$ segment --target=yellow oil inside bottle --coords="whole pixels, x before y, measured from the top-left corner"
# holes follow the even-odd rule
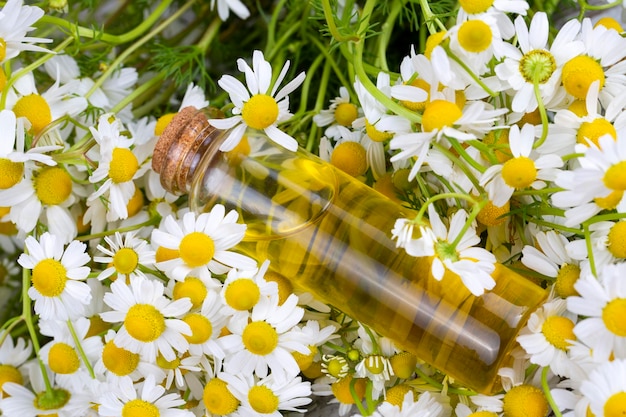
[[[408,350],[465,386],[483,393],[492,393],[499,389],[497,372],[513,345],[517,334],[529,315],[546,297],[546,291],[500,264],[493,275],[497,283],[494,289],[479,297],[473,296],[454,273],[447,272],[441,281],[435,280],[430,273],[431,259],[411,257],[390,238],[396,218],[413,218],[414,213],[306,152],[291,153],[269,151],[257,143],[257,154],[205,158],[198,169],[203,173],[192,185],[192,208],[200,212],[218,202],[238,211],[248,227],[246,237],[238,248],[260,261],[269,259],[271,269],[289,279],[296,286],[309,292],[383,335],[393,339],[399,347]]]

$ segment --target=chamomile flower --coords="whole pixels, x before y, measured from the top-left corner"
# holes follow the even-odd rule
[[[233,210],[227,213],[223,205],[217,204],[207,213],[196,214],[192,212],[185,213],[180,221],[176,221],[173,216],[165,217],[161,227],[153,231],[151,241],[153,245],[175,251],[175,256],[168,260],[157,262],[156,266],[176,280],[183,280],[187,275],[194,274],[203,278],[211,278],[211,273],[220,274],[226,273],[232,266],[242,269],[252,269],[256,268],[256,262],[248,257],[229,250],[241,241],[245,233],[246,225],[237,223],[238,213]]]
[[[81,280],[86,279],[90,271],[89,267],[85,266],[92,258],[85,252],[86,246],[83,242],[72,241],[65,249],[63,243],[54,235],[46,232],[37,240],[32,236],[28,236],[25,241],[26,252],[19,256],[18,262],[22,267],[31,270],[31,279],[32,285],[28,291],[29,297],[35,301],[34,310],[43,320],[54,319],[63,320],[74,319],[82,315],[84,311],[84,306],[90,302],[91,296],[89,286]]]
[[[200,311],[188,313],[183,319],[190,327],[192,334],[186,337],[189,343],[189,354],[198,356],[204,355],[222,360],[225,354],[221,346],[218,342],[218,338],[227,321],[227,317],[223,311],[223,306],[216,291],[212,290],[208,290],[207,294],[202,303]]]
[[[372,415],[375,417],[442,417],[445,415],[443,406],[432,394],[427,391],[422,393],[416,398],[414,391],[407,391],[400,405],[395,405],[386,401],[381,404]]]
[[[596,416],[612,417],[622,415],[626,412],[626,360],[622,359],[609,361],[601,365],[590,374],[588,378],[581,383],[580,391],[589,401],[589,408],[587,413],[592,413]]]
[[[95,256],[93,261],[110,265],[98,274],[98,279],[103,280],[115,274],[128,276],[144,275],[140,268],[143,267],[150,267],[155,262],[154,253],[151,249],[146,240],[136,237],[134,232],[129,232],[123,235],[117,231],[114,236],[106,236],[104,239],[108,247],[100,245],[96,248],[107,256]]]
[[[590,274],[585,274],[576,282],[575,287],[580,296],[568,297],[567,302],[568,311],[586,317],[579,321],[574,328],[574,333],[580,341],[584,343],[592,349],[594,356],[607,361],[612,354],[617,358],[626,358],[626,323],[624,319],[626,312],[626,288],[623,284],[623,278],[626,266],[624,263],[608,265],[601,269],[597,279]]]
[[[23,0],[8,0],[0,12],[0,36],[2,47],[0,51],[0,62],[3,63],[7,60],[14,58],[22,51],[50,52],[46,49],[33,43],[51,43],[52,39],[34,37],[26,36],[28,32],[34,29],[32,25],[38,21],[44,15],[44,11],[40,8],[35,6],[23,5]]]
[[[12,336],[4,331],[0,331],[0,340],[2,340],[0,347],[0,400],[4,395],[2,389],[3,385],[8,382],[12,382],[21,386],[27,379],[27,372],[21,367],[30,357],[32,353],[32,346],[30,341],[26,342],[22,337],[14,340]]]
[[[121,123],[118,119],[111,120],[111,115],[105,114],[99,118],[97,128],[89,127],[99,147],[98,166],[89,177],[89,181],[93,184],[97,184],[98,189],[88,197],[88,201],[105,197],[108,201],[107,221],[111,221],[128,218],[128,210],[127,206],[136,191],[136,186],[133,180],[142,176],[149,166],[147,162],[149,156],[148,152],[139,153],[134,146],[134,139],[125,137],[121,133]]]
[[[203,369],[198,365],[207,358],[202,356],[186,354],[179,354],[172,360],[165,360],[161,355],[157,356],[156,363],[159,367],[165,371],[166,375],[163,385],[168,391],[173,385],[180,390],[184,390],[187,388],[191,388],[189,384],[193,385],[193,395],[197,398],[201,397],[203,389],[200,382],[195,374],[199,373]]]
[[[289,104],[288,94],[294,91],[304,80],[305,76],[304,71],[278,91],[278,87],[283,81],[289,68],[289,61],[286,62],[272,87],[272,71],[271,64],[266,61],[261,51],[257,50],[253,52],[252,68],[242,59],[237,59],[238,69],[245,74],[247,87],[231,75],[224,75],[218,80],[218,84],[229,94],[234,106],[233,112],[234,116],[224,119],[210,119],[209,123],[219,129],[232,129],[228,136],[220,147],[221,151],[230,151],[240,142],[247,128],[263,130],[272,141],[292,151],[296,150],[298,145],[296,140],[278,128],[277,124],[288,119],[291,115],[288,108]]]
[[[279,411],[305,412],[307,410],[298,407],[306,405],[313,401],[309,397],[311,393],[310,382],[302,380],[300,376],[295,376],[284,381],[278,381],[271,375],[260,380],[249,374],[238,375],[226,373],[219,373],[219,378],[226,382],[230,391],[240,402],[240,411],[242,415],[261,417],[265,416],[278,417],[284,415]]]
[[[339,96],[331,99],[329,108],[322,110],[312,118],[318,127],[327,127],[324,134],[328,137],[335,139],[340,134],[337,130],[337,126],[351,127],[353,122],[360,116],[361,110],[355,104],[350,101],[350,97],[347,87],[341,86],[339,90]]]
[[[499,29],[504,39],[508,39],[515,34],[515,28],[507,14],[516,14],[525,16],[529,6],[528,2],[521,0],[489,0],[485,1],[459,0],[460,9],[457,20],[464,21],[474,15],[478,15],[487,14],[493,16],[496,20]]]
[[[17,118],[14,112],[10,110],[4,109],[0,111],[0,128],[4,134],[3,139],[0,143],[0,168],[3,174],[0,184],[0,190],[7,189],[18,183],[23,176],[25,168],[24,163],[28,161],[38,162],[47,165],[55,165],[56,163],[51,156],[46,153],[60,148],[57,146],[38,146],[25,150],[25,118]]]
[[[405,247],[408,254],[416,257],[425,256],[434,256],[432,263],[431,271],[435,279],[441,280],[447,270],[458,276],[470,292],[477,296],[482,295],[484,291],[492,289],[495,285],[495,281],[491,275],[495,269],[495,256],[485,249],[476,246],[480,241],[474,226],[464,229],[467,218],[467,212],[462,209],[456,212],[451,219],[449,229],[445,226],[435,208],[431,204],[428,208],[429,214],[430,227],[420,226],[421,237],[408,243]],[[459,238],[460,233],[464,234]]]
[[[529,113],[536,109],[538,104],[534,92],[534,84],[537,83],[541,97],[544,102],[552,101],[553,97],[561,93],[559,88],[562,68],[567,61],[581,53],[584,49],[583,43],[576,39],[580,29],[580,24],[577,20],[573,19],[564,24],[554,39],[551,45],[548,49],[548,34],[550,28],[547,16],[544,12],[536,12],[528,28],[522,16],[518,16],[514,21],[519,49],[507,48],[504,61],[495,67],[495,71],[498,78],[507,83],[513,96],[511,107],[514,112]]]
[[[166,389],[162,386],[157,384],[153,376],[148,376],[144,382],[134,385],[130,378],[121,379],[118,387],[113,391],[105,392],[101,398],[98,410],[99,415],[103,417],[131,416],[135,415],[169,417],[195,417],[191,411],[178,408],[186,402],[176,393],[166,393]]]
[[[572,258],[585,260],[592,257],[596,269],[600,269],[605,265],[621,262],[626,259],[626,248],[625,244],[626,232],[626,221],[622,220],[618,221],[599,221],[591,224],[589,227],[590,234],[587,239],[582,239],[574,240],[568,244],[567,249]]]
[[[338,136],[334,145],[325,137],[320,138],[320,157],[346,173],[354,177],[359,177],[365,174],[370,167],[375,178],[380,178],[385,172],[385,161],[384,150],[379,143],[373,141],[361,131],[352,131],[342,126],[337,126]]]
[[[253,374],[263,379],[271,372],[277,382],[282,382],[294,376],[299,372],[299,368],[291,352],[296,351],[305,354],[309,352],[308,346],[298,338],[299,332],[293,329],[301,319],[304,313],[303,309],[297,306],[298,298],[294,295],[290,295],[282,305],[278,305],[276,296],[254,305],[249,321],[245,322],[239,320],[230,322],[228,328],[232,334],[220,337],[219,341],[227,353],[224,364],[224,371],[234,374],[240,373]]]
[[[366,391],[367,380],[363,378],[356,378],[351,374],[347,374],[346,376],[332,382],[328,381],[318,381],[311,386],[312,394],[320,396],[334,396],[327,404],[339,404],[337,414],[342,417],[348,414],[352,409],[355,404],[355,398],[362,402]]]
[[[516,339],[525,351],[530,355],[530,362],[544,367],[549,366],[553,373],[563,377],[573,377],[578,369],[579,376],[583,371],[577,367],[576,363],[568,358],[567,352],[572,343],[576,338],[573,330],[577,320],[576,315],[567,311],[567,302],[563,299],[555,299],[541,306],[538,310],[531,314],[526,327]]]
[[[495,206],[501,207],[510,199],[514,191],[529,187],[540,189],[546,187],[546,181],[554,180],[557,174],[557,168],[561,168],[563,161],[558,155],[549,154],[540,156],[532,150],[535,138],[535,131],[532,125],[527,124],[521,129],[516,125],[510,126],[509,137],[510,149],[513,157],[502,164],[492,165],[485,171],[480,179],[480,184],[485,187],[490,199]]]
[[[163,295],[163,285],[159,282],[140,276],[130,277],[130,285],[119,279],[111,284],[111,292],[104,295],[104,301],[113,310],[100,313],[101,317],[104,321],[114,323],[121,323],[122,325],[115,337],[114,341],[117,346],[142,355],[148,360],[155,360],[159,353],[167,360],[173,360],[176,356],[174,351],[186,352],[189,344],[184,336],[191,334],[190,326],[180,318],[190,310],[191,302],[186,297],[172,302]]]
[[[266,260],[258,269],[241,270],[234,268],[228,274],[220,292],[221,303],[223,313],[232,316],[242,313],[247,321],[248,314],[262,298],[274,297],[278,296],[278,286],[276,282],[268,281],[264,278],[269,266],[269,261]]]
[[[249,11],[245,5],[241,0],[211,0],[211,9],[215,9],[217,5],[217,11],[219,16],[222,21],[226,21],[228,18],[231,11],[241,19],[247,19],[250,15]]]

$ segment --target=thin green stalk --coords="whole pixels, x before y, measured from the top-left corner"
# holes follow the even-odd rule
[[[88,241],[94,239],[99,239],[103,237],[115,234],[117,232],[123,233],[134,230],[141,229],[142,227],[154,225],[159,222],[161,217],[158,215],[151,218],[144,222],[134,225],[108,230],[102,232],[79,236],[75,238],[75,240],[82,241]]]
[[[354,400],[354,402],[358,409],[360,414],[363,416],[368,416],[372,413],[368,411],[370,410],[366,410],[362,403],[362,399],[360,398],[359,397],[356,391],[356,386],[357,378],[352,378],[350,382],[349,387],[351,395]],[[367,380],[369,381],[367,382],[371,384],[371,380]]]
[[[77,348],[82,359],[92,379],[96,379],[95,373],[91,364],[85,353],[80,340],[77,335],[75,329],[71,320],[68,320],[67,323],[69,329],[76,347]]]
[[[543,390],[545,396],[555,416],[556,417],[562,417],[562,414],[551,393],[550,388],[548,384],[547,377],[549,367],[544,367],[542,370],[541,383]]]
[[[377,49],[377,62],[381,70],[388,72],[389,70],[386,57],[387,50],[395,22],[402,9],[403,5],[406,0],[395,1],[392,5],[386,20],[382,25],[381,32],[378,38]]]
[[[542,127],[542,132],[540,137],[538,141],[534,143],[533,148],[534,150],[543,144],[547,138],[548,132],[548,121],[547,112],[545,108],[539,87],[538,78],[539,74],[538,69],[536,69],[533,77],[534,79],[533,84],[535,97],[537,101],[538,105],[538,109],[541,117]],[[539,68],[539,66],[536,67]]]
[[[347,35],[342,35],[336,25],[332,8],[330,4],[330,0],[322,0],[322,4],[324,15],[329,31],[332,36],[336,41],[341,43],[350,41],[357,42],[361,40],[359,36],[353,34]],[[365,15],[365,9],[364,12]]]
[[[499,93],[492,90],[471,70],[467,64],[460,59],[452,52],[448,46],[442,45],[447,55],[463,68],[463,69],[473,80],[475,82],[486,92],[492,97],[497,97]]]

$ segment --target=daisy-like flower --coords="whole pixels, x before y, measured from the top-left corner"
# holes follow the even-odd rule
[[[601,269],[597,279],[590,274],[585,274],[576,282],[575,287],[580,296],[568,297],[567,302],[568,311],[586,317],[579,321],[574,328],[574,333],[579,340],[591,348],[595,357],[602,360],[608,360],[611,355],[620,358],[626,358],[626,323],[624,319],[626,312],[626,288],[623,284],[623,277],[626,270],[626,263],[608,265]]]
[[[0,335],[2,342],[0,346],[0,400],[4,395],[2,388],[5,383],[10,382],[21,385],[25,382],[27,376],[25,370],[21,366],[30,358],[32,351],[32,346],[30,342],[26,343],[24,339],[20,338],[14,341],[11,335],[1,330]]]
[[[330,139],[323,137],[320,140],[320,157],[353,177],[359,177],[365,174],[370,167],[375,178],[380,178],[385,172],[385,163],[384,148],[380,148],[382,152],[374,151],[375,147],[380,147],[381,144],[373,141],[361,131],[352,131],[342,126],[337,126],[337,130],[339,134],[333,146]]]
[[[51,43],[52,39],[32,37],[26,36],[28,32],[34,29],[33,25],[44,15],[44,11],[40,7],[24,5],[22,0],[8,0],[0,12],[0,36],[2,47],[0,51],[0,63],[3,63],[7,60],[14,58],[22,51],[50,52],[47,50],[32,43]]]
[[[603,210],[616,210],[621,213],[626,211],[626,200],[624,196],[626,185],[624,174],[626,167],[626,132],[619,131],[615,139],[610,135],[605,135],[599,138],[599,146],[589,142],[589,146],[577,145],[576,151],[585,154],[577,159],[580,166],[574,169],[560,172],[555,179],[555,184],[565,190],[552,194],[552,201],[555,206],[567,209],[565,213],[565,225],[570,227],[578,225]]]
[[[113,237],[107,235],[104,239],[108,247],[100,245],[96,248],[107,256],[95,256],[93,261],[110,265],[98,275],[98,279],[102,280],[115,274],[128,276],[145,275],[140,269],[141,266],[148,267],[152,266],[155,262],[154,251],[151,249],[146,240],[136,237],[134,232],[129,232],[123,235],[117,231]]]
[[[334,396],[327,404],[339,404],[337,414],[342,417],[348,414],[352,409],[355,404],[355,397],[359,400],[363,400],[365,394],[367,382],[365,378],[355,378],[352,374],[348,374],[340,379],[335,379],[331,381],[327,380],[319,380],[311,386],[312,394],[319,396]]]
[[[228,18],[231,11],[241,19],[247,19],[250,15],[249,11],[245,5],[241,0],[211,0],[211,10],[215,9],[216,6],[217,10],[219,16],[222,21],[226,21]]]
[[[114,323],[123,323],[114,339],[115,345],[135,353],[139,353],[149,361],[154,361],[159,353],[167,360],[174,360],[176,356],[174,350],[181,352],[186,352],[189,344],[184,336],[191,334],[190,326],[179,318],[189,311],[192,303],[186,297],[172,302],[163,295],[163,285],[159,282],[140,276],[130,277],[130,286],[120,279],[111,284],[111,292],[104,295],[104,301],[113,310],[100,313],[101,317],[104,321]]]
[[[386,383],[390,382],[394,374],[389,358],[399,351],[390,339],[373,334],[373,332],[366,330],[363,325],[359,325],[358,334],[359,338],[354,342],[354,346],[359,349],[362,358],[355,367],[355,376],[361,378],[367,378],[373,382],[373,392],[372,394],[375,398],[385,391],[385,387]]]
[[[191,274],[207,279],[211,277],[211,273],[220,274],[226,273],[232,266],[241,269],[256,269],[256,262],[248,257],[229,250],[241,241],[245,233],[246,225],[237,223],[238,213],[234,210],[226,213],[224,205],[217,204],[207,213],[196,214],[192,212],[185,213],[180,221],[176,221],[172,215],[165,218],[161,227],[156,229],[152,233],[152,245],[176,251],[175,256],[167,260],[155,263],[157,267],[176,280],[182,280],[187,276]]]
[[[98,166],[89,177],[90,183],[99,185],[97,190],[88,197],[88,202],[105,196],[108,201],[107,221],[111,221],[128,218],[127,205],[135,193],[136,186],[133,180],[142,176],[150,166],[147,162],[150,155],[146,148],[142,148],[144,152],[138,153],[139,149],[134,147],[134,139],[126,137],[121,134],[122,125],[118,119],[111,120],[111,114],[105,114],[99,119],[97,128],[89,127],[99,147],[99,154],[94,159],[98,160]]]
[[[249,323],[239,320],[229,323],[228,329],[233,333],[222,337],[218,340],[228,354],[225,359],[224,368],[226,372],[234,374],[254,374],[261,378],[267,377],[270,370],[277,382],[281,383],[296,375],[300,370],[291,352],[297,351],[306,355],[309,351],[309,347],[297,336],[301,333],[293,329],[300,321],[304,313],[303,309],[297,306],[298,298],[292,293],[282,305],[278,305],[278,297],[265,298],[253,308]]]
[[[547,44],[550,25],[547,16],[544,12],[539,12],[534,15],[529,28],[522,16],[518,16],[514,21],[519,49],[507,48],[504,61],[495,67],[495,71],[498,78],[507,83],[511,89],[513,94],[512,109],[515,112],[529,113],[536,109],[538,104],[534,92],[534,84],[537,83],[543,102],[551,101],[555,95],[561,94],[559,88],[562,68],[565,62],[578,55],[584,50],[583,43],[575,39],[580,31],[580,23],[575,19],[568,21],[558,32],[549,49]]]
[[[513,157],[502,164],[490,166],[483,174],[480,180],[480,185],[484,186],[493,204],[498,207],[503,206],[511,197],[514,191],[529,187],[540,189],[546,186],[546,181],[553,181],[558,173],[557,169],[564,165],[562,160],[558,155],[549,154],[540,156],[532,150],[535,138],[535,128],[529,124],[525,124],[521,129],[516,125],[510,126],[509,137],[510,150]]]
[[[223,311],[224,305],[220,302],[220,298],[215,290],[209,290],[202,304],[200,311],[187,314],[183,319],[191,328],[191,335],[185,337],[189,342],[189,346],[188,350],[191,355],[199,356],[204,355],[219,359],[223,359],[225,354],[221,346],[218,342],[218,338],[227,321],[227,317]]]
[[[405,395],[400,405],[395,405],[386,401],[381,404],[372,415],[375,417],[442,417],[446,414],[442,405],[432,394],[427,391],[422,393],[416,400],[413,390],[409,390]]]
[[[85,266],[91,259],[86,250],[86,244],[73,240],[65,249],[63,243],[54,235],[46,232],[40,237],[39,241],[32,236],[28,236],[25,241],[25,245],[27,252],[20,255],[18,262],[22,267],[31,270],[31,279],[32,285],[28,291],[29,297],[35,301],[34,310],[44,320],[53,319],[62,320],[75,319],[83,314],[85,306],[91,301],[91,295],[89,287],[83,280],[87,278],[91,268]]]
[[[528,2],[521,0],[491,0],[483,1],[461,0],[459,2],[460,7],[457,19],[459,21],[464,21],[475,15],[487,14],[495,18],[501,33],[504,39],[508,39],[515,34],[515,28],[507,14],[516,14],[525,16],[529,6]]]
[[[552,371],[559,376],[568,377],[584,375],[583,371],[577,367],[575,362],[568,358],[567,352],[572,343],[576,338],[573,331],[577,318],[575,314],[567,311],[567,302],[563,299],[555,299],[544,304],[530,316],[526,327],[516,339],[525,351],[530,355],[530,362],[542,366],[549,366]],[[577,370],[580,375],[575,375]]]
[[[441,280],[447,270],[459,276],[462,282],[472,294],[479,296],[483,294],[485,290],[491,290],[495,285],[495,281],[491,275],[495,271],[496,257],[485,249],[476,246],[480,241],[473,225],[464,231],[468,213],[462,209],[456,212],[451,219],[449,230],[444,224],[432,204],[431,204],[428,208],[430,227],[420,226],[421,237],[413,240],[406,245],[405,249],[410,256],[434,256],[431,269],[434,279]]]
[[[309,397],[311,393],[310,381],[303,381],[299,375],[283,381],[277,381],[273,375],[260,379],[248,374],[238,375],[226,373],[221,373],[217,376],[228,384],[228,388],[241,404],[239,409],[242,415],[258,417],[280,417],[284,414],[279,411],[305,412],[306,409],[298,408],[308,404],[313,400]]]
[[[601,221],[593,223],[589,226],[590,235],[588,238],[590,242],[585,239],[574,240],[568,244],[567,249],[572,258],[584,261],[592,257],[596,269],[600,269],[605,265],[622,262],[626,259],[626,246],[624,245],[626,237],[626,221],[622,220],[620,221]],[[589,250],[587,243],[591,243]]]
[[[589,411],[596,416],[612,417],[622,415],[626,412],[626,360],[622,359],[609,361],[601,365],[589,375],[589,378],[582,383],[580,389],[581,393],[589,400]]]
[[[268,281],[265,278],[270,262],[266,260],[258,269],[248,270],[241,270],[234,268],[228,274],[220,292],[221,306],[223,313],[230,316],[242,315],[247,322],[250,312],[263,298],[274,297],[278,296],[278,286],[276,282]]]
[[[355,104],[350,102],[350,97],[347,87],[341,86],[339,90],[339,96],[331,99],[329,108],[321,111],[312,118],[318,127],[324,127],[329,126],[325,130],[325,135],[333,139],[338,137],[337,126],[350,127],[355,120],[360,116],[360,110]]]
[[[278,128],[277,124],[290,118],[288,94],[294,91],[304,80],[305,76],[304,71],[278,91],[278,87],[283,81],[289,68],[289,61],[286,62],[272,87],[272,71],[271,64],[265,60],[262,52],[258,50],[253,52],[252,69],[241,57],[237,62],[239,70],[245,74],[247,87],[231,75],[224,75],[218,80],[218,84],[229,94],[234,106],[233,112],[234,116],[224,119],[210,119],[209,123],[219,129],[232,129],[223,143],[220,147],[221,151],[230,151],[240,142],[247,128],[251,128],[264,131],[271,140],[292,151],[297,150],[298,144],[296,140]]]
[[[185,417],[195,417],[191,411],[178,408],[186,402],[176,393],[166,393],[166,389],[162,386],[157,384],[153,376],[148,376],[143,383],[134,385],[130,378],[121,379],[118,387],[112,392],[105,392],[101,398],[98,410],[99,415],[103,417],[134,416]]]

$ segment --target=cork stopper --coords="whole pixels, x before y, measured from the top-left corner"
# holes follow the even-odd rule
[[[221,115],[211,111],[200,110],[190,106],[179,111],[166,127],[155,145],[152,161],[152,167],[160,176],[162,186],[168,191],[174,194],[182,194],[186,192],[193,170],[199,161],[202,152],[220,131],[210,125],[208,121],[208,113],[212,117]]]

